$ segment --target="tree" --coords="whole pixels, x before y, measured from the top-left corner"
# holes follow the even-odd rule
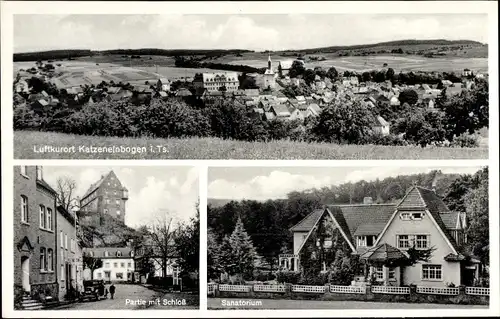
[[[443,112],[435,112],[431,110],[419,108],[413,108],[411,111],[406,113],[401,119],[397,121],[394,130],[396,134],[400,133],[404,133],[404,138],[408,141],[424,147],[434,142],[440,142],[444,141],[446,132],[444,126]]]
[[[323,109],[319,117],[317,125],[313,129],[313,133],[317,136],[319,140],[326,142],[349,143],[360,143],[364,137],[368,136],[372,132],[373,116],[370,109],[365,105],[358,101],[346,100],[339,100]]]
[[[210,281],[210,279],[217,279],[223,271],[221,256],[220,245],[212,228],[208,227],[207,232],[207,277]]]
[[[316,74],[313,70],[309,69],[306,69],[303,74],[303,77],[307,85],[309,85],[315,81]]]
[[[254,269],[257,256],[252,240],[245,230],[241,218],[238,218],[234,230],[230,236],[223,239],[222,250],[222,262],[224,269],[228,274],[242,276],[244,277],[251,276]]]
[[[418,101],[418,95],[416,91],[410,89],[402,91],[399,95],[399,100],[401,104],[407,103],[411,106],[415,105]]]
[[[483,178],[476,189],[470,190],[464,197],[465,208],[469,221],[467,232],[468,240],[473,243],[472,252],[476,256],[480,257],[483,263],[489,264],[489,249],[487,248],[489,244],[489,197],[488,178]]]
[[[103,263],[102,259],[93,257],[87,253],[83,253],[82,260],[84,268],[89,269],[91,273],[91,280],[95,279],[94,278],[94,270],[101,268],[103,265]]]
[[[332,80],[333,81],[334,81],[338,78],[339,74],[335,67],[330,67],[327,72],[326,76]]]
[[[166,277],[168,263],[176,254],[175,235],[175,231],[172,226],[172,218],[167,217],[168,214],[162,218],[158,218],[155,223],[151,226],[151,230],[150,232],[152,241],[154,246],[159,254],[157,257],[161,266],[163,277]]]
[[[362,73],[362,81],[364,82],[368,82],[372,80],[372,76],[371,76],[370,72],[365,71],[365,72]]]
[[[58,177],[56,184],[57,191],[58,195],[58,199],[60,203],[67,211],[71,211],[73,204],[76,199],[74,196],[75,190],[76,192],[77,185],[76,181],[72,178],[68,176]]]
[[[393,68],[388,68],[388,69],[385,75],[386,80],[391,80],[391,82],[394,78],[395,72]]]
[[[190,219],[189,223],[181,224],[176,232],[175,240],[176,250],[178,252],[179,258],[177,262],[183,273],[190,273],[188,272],[197,273],[199,270],[199,254],[200,232],[199,211],[199,207],[197,203],[197,211],[196,216]]]
[[[302,62],[296,61],[295,60],[292,64],[291,68],[289,70],[288,76],[289,75],[291,79],[300,75],[303,75],[306,69],[305,68]]]
[[[445,112],[447,121],[446,122],[447,137],[450,141],[456,136],[466,133],[472,134],[481,128],[489,126],[489,107],[488,86],[488,82],[482,82],[472,90],[462,92],[459,96],[454,96],[445,101],[440,102],[442,110]]]

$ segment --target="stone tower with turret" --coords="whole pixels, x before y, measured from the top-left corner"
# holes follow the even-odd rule
[[[269,53],[268,60],[268,66],[263,76],[264,78],[264,89],[271,88],[271,89],[275,89],[276,85],[275,76],[275,74],[272,68],[272,61]]]
[[[109,215],[119,220],[124,223],[125,221],[126,207],[126,203],[128,199],[128,190],[122,184],[112,169],[107,175],[102,175],[100,179],[91,185],[85,194],[81,197],[80,204],[80,211],[84,213],[86,212],[101,215]]]

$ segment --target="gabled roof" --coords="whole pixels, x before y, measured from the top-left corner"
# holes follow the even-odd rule
[[[456,229],[459,224],[460,216],[461,214],[458,212],[454,212],[450,211],[448,212],[440,212],[439,215],[444,224],[447,229]]]
[[[102,258],[132,258],[133,256],[132,249],[129,247],[99,247],[97,248],[84,248],[83,251],[84,254],[87,254],[91,252],[93,253],[93,257]],[[121,252],[121,256],[117,256],[117,252]],[[105,252],[108,252],[108,256],[105,256]]]
[[[276,116],[281,117],[286,117],[290,116],[290,112],[286,105],[282,104],[278,104],[271,106],[271,107],[276,115]]]
[[[454,251],[458,253],[458,247],[454,239],[451,235],[441,217],[442,213],[450,212],[448,208],[444,203],[440,197],[438,197],[434,191],[418,186],[412,186],[397,206],[397,210],[427,210],[431,216],[431,219],[434,220],[436,225]],[[387,224],[384,229],[385,232],[389,224]],[[395,212],[391,218],[391,221],[395,216]],[[377,241],[380,240],[381,236]]]
[[[376,116],[377,123],[376,121],[376,123],[381,126],[388,126],[389,124],[383,117],[379,115],[380,116]]]
[[[54,195],[57,195],[57,192],[46,182],[42,179],[37,179],[36,181],[37,185],[42,187],[44,188],[48,191]]]
[[[290,228],[290,231],[295,232],[308,232],[315,225],[317,221],[321,216],[324,211],[324,209],[317,209],[305,217],[298,223]]]
[[[82,199],[84,199],[93,192],[100,187],[106,178],[112,174],[114,174],[113,170],[111,170],[108,174],[104,175],[102,175],[100,179],[95,183],[91,184],[91,185],[82,197]]]

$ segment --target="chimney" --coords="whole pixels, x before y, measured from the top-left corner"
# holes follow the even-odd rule
[[[373,204],[373,200],[372,197],[364,197],[363,202],[363,204]]]

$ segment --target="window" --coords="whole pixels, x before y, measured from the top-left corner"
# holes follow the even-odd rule
[[[113,265],[114,268],[118,268],[118,263],[116,262],[114,262]]]
[[[397,235],[398,239],[398,248],[410,248],[410,244],[409,235]]]
[[[428,236],[426,235],[416,235],[416,248],[419,249],[427,249],[428,247]]]
[[[125,263],[123,262],[121,262],[120,265],[121,268],[125,268]]]
[[[111,263],[107,262],[104,264],[104,268],[110,268],[110,264]]]
[[[366,236],[357,236],[357,246],[360,247],[366,247]]]
[[[27,166],[20,166],[21,172],[21,174],[27,177],[28,175],[27,170]]]
[[[75,241],[72,237],[71,239],[71,244],[70,249],[71,247],[71,252],[75,252]]]
[[[391,279],[396,279],[396,271],[395,267],[390,267],[388,273],[388,278]]]
[[[36,166],[36,177],[38,180],[42,180],[43,178],[43,168],[40,166]]]
[[[119,272],[117,272],[116,275],[116,279],[123,279],[123,273]]]
[[[65,232],[64,236],[65,242],[64,247],[67,251],[68,247],[68,237],[66,233]]]
[[[42,271],[46,270],[46,249],[43,247],[41,247],[40,250],[40,270]]]
[[[21,221],[27,223],[29,222],[28,203],[28,199],[26,196],[22,195],[21,196]]]
[[[429,237],[428,235],[397,235],[397,239],[398,247],[396,248],[404,249],[409,248],[413,246],[417,249],[425,249],[429,248],[430,244]]]
[[[52,249],[48,249],[47,252],[47,270],[52,271],[54,270],[53,266],[53,251]]]
[[[132,267],[132,263],[130,262],[128,262],[127,267],[130,268]]]
[[[422,279],[425,280],[442,280],[442,266],[440,265],[422,265]]]
[[[97,273],[97,277],[98,279],[102,279],[102,273],[98,272],[100,273]]]
[[[373,236],[369,235],[371,236],[366,236],[366,246],[368,247],[372,247],[374,244],[375,240],[375,236]]]
[[[384,279],[384,275],[383,266],[375,266],[374,269],[374,273],[376,280],[382,280]]]
[[[121,251],[117,251],[116,254],[116,256],[121,257],[122,255]]]
[[[413,213],[412,215],[412,219],[415,220],[421,220],[422,218],[422,213]]]
[[[64,265],[61,265],[60,267],[60,271],[61,281],[64,281],[65,279],[65,269]]]
[[[47,220],[46,225],[48,230],[53,230],[53,220],[52,209],[48,208],[47,209]]]
[[[411,214],[406,212],[405,213],[401,213],[400,216],[401,219],[404,220],[411,220]]]
[[[40,228],[45,229],[46,227],[46,214],[45,207],[42,205],[40,205]]]
[[[60,242],[61,248],[64,248],[64,236],[62,231],[60,231]]]

